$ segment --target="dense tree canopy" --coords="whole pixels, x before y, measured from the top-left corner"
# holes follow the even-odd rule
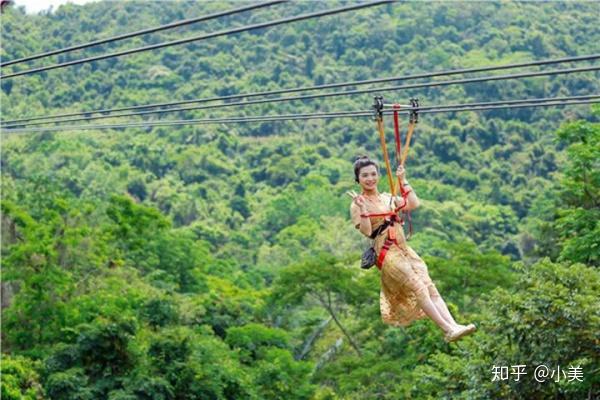
[[[347,190],[356,189],[351,161],[362,153],[381,159],[375,128],[370,118],[48,132],[2,136],[2,397],[8,399],[388,399],[591,398],[599,392],[598,367],[600,228],[600,110],[589,105],[421,115],[407,164],[407,176],[423,205],[413,213],[415,235],[409,243],[425,260],[434,281],[459,322],[476,322],[479,331],[455,346],[444,343],[437,327],[427,319],[399,329],[382,324],[379,312],[379,276],[376,269],[362,271],[357,264],[365,242],[349,222]],[[600,49],[596,3],[432,3],[406,2],[65,68],[1,81],[2,120],[181,100],[595,53]],[[68,5],[33,16],[12,5],[1,14],[2,61],[222,10],[239,2],[104,2]],[[597,72],[380,93],[391,103],[418,96],[424,105],[594,94],[600,87]],[[15,71],[338,6],[344,2],[296,2],[9,67],[1,72]],[[146,119],[176,119],[368,109],[373,96],[363,95],[164,114]],[[552,368],[581,367],[581,380],[537,383],[531,373],[540,363]],[[493,381],[493,367],[522,364],[529,368],[521,380]],[[142,120],[107,118],[96,123]]]

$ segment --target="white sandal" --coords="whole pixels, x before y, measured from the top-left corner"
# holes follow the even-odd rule
[[[461,325],[456,329],[449,332],[444,336],[444,340],[448,343],[456,341],[465,336],[472,333],[476,330],[476,326],[474,324],[470,324],[466,326]]]

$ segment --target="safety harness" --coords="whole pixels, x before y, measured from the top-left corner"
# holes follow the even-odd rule
[[[397,240],[395,225],[397,223],[404,224],[404,216],[409,222],[409,230],[408,239],[412,234],[412,222],[409,211],[403,211],[403,217],[399,217],[398,212],[407,206],[407,198],[411,190],[406,190],[398,176],[398,189],[403,201],[401,205],[390,211],[385,213],[381,213],[361,214],[361,217],[383,217],[385,222],[372,232],[370,238],[374,239],[387,228],[387,237],[381,250],[377,258],[376,265],[381,270],[387,252],[393,244],[399,247]],[[418,122],[418,115],[417,110],[419,106],[417,99],[411,99],[411,108],[409,124],[406,139],[404,152],[402,152],[399,117],[399,112],[402,107],[398,104],[393,104],[393,115],[395,139],[396,158],[398,165],[404,166],[410,147],[410,143],[415,127]],[[396,189],[392,175],[392,171],[385,138],[383,118],[383,98],[380,96],[376,96],[374,105],[376,122],[390,187],[391,196],[390,203],[390,208],[392,208],[393,199],[396,198]]]

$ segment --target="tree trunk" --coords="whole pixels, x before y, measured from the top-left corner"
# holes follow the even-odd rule
[[[332,318],[327,319],[322,321],[313,332],[305,341],[301,352],[295,358],[295,360],[303,360],[310,351],[315,341],[321,334],[330,322]]]
[[[355,350],[358,354],[359,356],[363,356],[362,355],[359,348],[350,335],[342,325],[335,314],[335,313],[331,304],[331,301],[330,294],[328,291],[327,296],[327,300],[326,304],[323,300],[321,300],[323,304],[326,308],[335,322],[337,326],[341,329],[344,334],[348,339],[351,345]]]
[[[321,368],[324,364],[330,360],[341,347],[343,343],[343,338],[339,338],[320,358],[316,365],[315,366],[315,370],[317,370]]]
[[[0,282],[1,292],[1,309],[3,310],[8,307],[9,307],[15,294],[19,292],[20,286],[18,282],[9,281],[5,282]]]

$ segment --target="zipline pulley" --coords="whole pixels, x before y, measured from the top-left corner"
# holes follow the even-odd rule
[[[374,99],[373,110],[374,108],[374,120],[376,120],[379,118],[383,118],[383,111],[384,105],[382,96],[375,96]]]

